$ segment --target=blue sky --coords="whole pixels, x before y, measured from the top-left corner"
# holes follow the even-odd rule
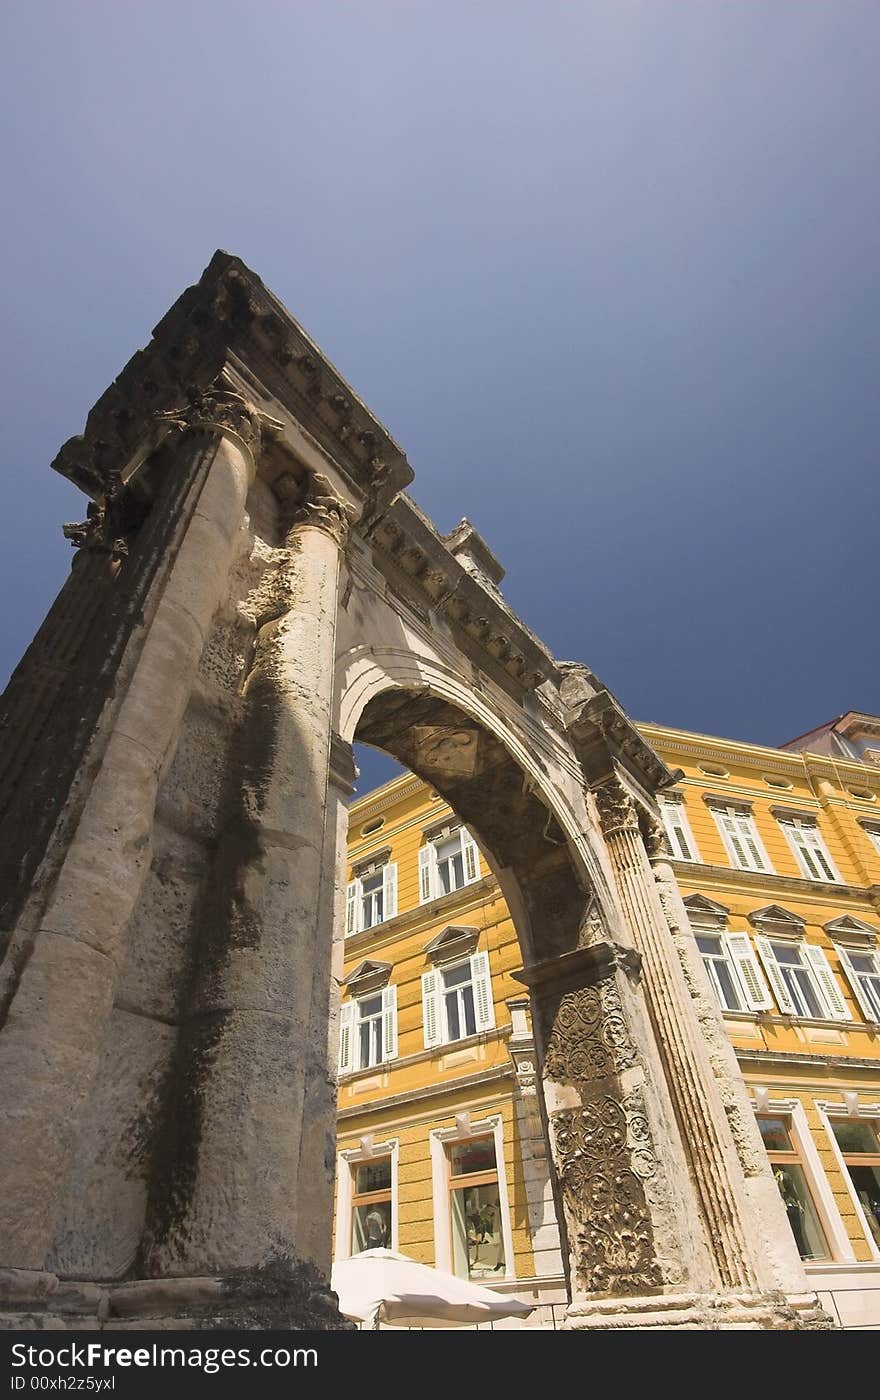
[[[877,634],[880,85],[880,9],[875,0],[653,0],[316,3],[10,1],[3,14],[2,81],[5,305],[0,337],[4,407],[0,668],[5,678],[39,623],[70,565],[60,522],[83,517],[82,499],[47,466],[110,380],[219,245],[241,255],[288,305],[405,447],[417,474],[412,493],[444,531],[467,514],[507,566],[507,598],[560,658],[588,660],[636,717],[773,745],[851,707],[880,711]]]

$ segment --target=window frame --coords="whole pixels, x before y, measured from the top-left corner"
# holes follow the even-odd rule
[[[692,864],[702,863],[689,821],[684,794],[672,792],[661,796],[659,800],[661,818],[672,858]],[[677,816],[680,833],[676,834],[672,818],[673,811]]]
[[[447,823],[439,832],[435,829],[425,834],[425,840],[419,849],[418,862],[419,904],[427,904],[436,899],[449,897],[478,882],[483,876],[479,848],[468,828],[463,823],[453,824]],[[451,841],[458,836],[462,865],[463,883],[448,891],[440,887],[437,853],[438,845]]]
[[[859,824],[864,832],[875,855],[880,859],[880,822],[868,820],[860,820]]]
[[[360,1147],[340,1150],[337,1154],[336,1229],[334,1247],[334,1261],[340,1261],[353,1257],[351,1250],[355,1174],[357,1166],[387,1156],[391,1157],[391,1249],[399,1250],[399,1138],[391,1138],[384,1142],[373,1144],[371,1137],[366,1136],[361,1139]]]
[[[845,943],[835,940],[835,946],[845,977],[848,982],[856,1004],[868,1025],[880,1025],[880,1004],[875,1010],[870,999],[871,993],[864,988],[860,979],[864,977],[877,978],[880,982],[880,950],[875,946],[864,946]],[[853,967],[850,960],[854,956],[867,956],[873,959],[875,970],[871,973],[864,973]],[[880,987],[874,994],[880,1003]]]
[[[789,1133],[795,1144],[798,1162],[801,1167],[830,1253],[825,1259],[801,1259],[804,1270],[822,1272],[830,1263],[853,1262],[855,1258],[853,1250],[810,1129],[802,1102],[796,1098],[770,1099],[765,1090],[761,1092],[762,1103],[752,1098],[752,1107],[757,1117],[781,1117],[790,1119]],[[764,1148],[769,1163],[769,1154]]]
[[[754,941],[780,1015],[787,1016],[799,1021],[825,1022],[837,1024],[852,1024],[853,1020],[824,948],[808,942],[802,934],[776,931],[768,923],[754,934]],[[806,974],[819,1008],[819,1015],[799,1009],[798,998],[803,999],[803,992],[796,977],[792,979],[799,992],[795,995],[782,969],[795,965],[791,963],[780,963],[776,956],[774,945],[795,951],[799,954],[798,970]],[[828,979],[828,986],[823,981],[824,977]]]
[[[381,927],[395,917],[398,911],[397,902],[398,868],[397,863],[387,858],[371,861],[363,860],[352,868],[353,879],[346,885],[345,938],[352,937],[357,934]],[[373,878],[382,873],[382,898],[383,910],[381,919],[368,924],[364,922],[364,896],[363,887],[364,879]]]
[[[516,1278],[511,1217],[503,1139],[503,1119],[499,1112],[472,1123],[467,1114],[458,1116],[467,1122],[457,1121],[455,1127],[432,1129],[429,1136],[432,1174],[435,1267],[453,1274],[451,1180],[449,1144],[492,1135],[494,1144],[505,1268],[493,1281],[502,1282]],[[484,1278],[483,1286],[492,1286]]]
[[[397,985],[389,981],[383,986],[352,996],[340,1003],[340,1018],[337,1074],[339,1079],[368,1070],[380,1070],[398,1058],[398,1022]],[[381,1027],[382,1055],[380,1059],[367,1065],[361,1064],[360,1010],[362,1002],[381,998],[381,1009],[378,1015]],[[347,1032],[349,1039],[348,1043],[349,1055],[345,1055],[346,1043],[344,1038]]]
[[[880,1104],[859,1105],[855,1113],[851,1112],[847,1104],[830,1101],[816,1101],[816,1108],[830,1143],[832,1153],[851,1200],[864,1237],[874,1262],[880,1262],[880,1250],[869,1225],[849,1173],[845,1156],[838,1142],[832,1125],[835,1120],[860,1120],[870,1122],[878,1136],[878,1152],[880,1152]],[[847,1235],[852,1258],[855,1262],[855,1253]]]
[[[804,878],[821,883],[843,883],[826,843],[817,818],[813,813],[786,813],[774,814],[789,847]],[[816,861],[817,869],[820,873],[810,869],[810,856]],[[797,832],[804,833],[804,839],[802,844],[797,840]],[[825,863],[828,874],[821,871],[821,862]],[[813,839],[812,843],[805,838],[808,832]]]
[[[492,977],[488,951],[477,950],[463,958],[459,957],[438,963],[422,976],[423,1047],[427,1050],[453,1045],[480,1035],[488,1034],[496,1029]],[[446,1005],[446,991],[442,983],[443,974],[465,966],[469,968],[473,993],[475,1030],[450,1039]]]
[[[761,838],[751,803],[733,801],[713,796],[707,796],[706,801],[711,812],[732,868],[759,874],[776,874],[774,868]],[[749,825],[748,838],[756,850],[760,864],[742,863],[737,854],[734,839],[725,829],[724,816],[738,820],[745,818]],[[738,833],[738,838],[743,851],[747,850],[743,833]]]

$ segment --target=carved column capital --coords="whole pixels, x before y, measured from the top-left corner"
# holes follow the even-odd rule
[[[326,477],[312,472],[307,489],[290,511],[288,535],[299,526],[307,525],[322,530],[332,537],[341,549],[345,547],[354,513],[350,505],[338,497]]]
[[[592,790],[596,802],[603,833],[607,836],[621,829],[626,829],[638,832],[639,828],[637,809],[632,797],[619,779],[613,778]]]
[[[665,830],[660,820],[652,816],[645,816],[643,820],[641,829],[648,856],[651,861],[668,859],[667,841]]]
[[[185,406],[156,414],[157,420],[181,431],[193,428],[209,428],[221,433],[229,432],[245,444],[255,456],[260,449],[262,419],[257,409],[243,396],[222,383],[216,383],[202,391],[193,393]]]

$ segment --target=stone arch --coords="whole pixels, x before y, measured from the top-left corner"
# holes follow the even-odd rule
[[[486,842],[519,927],[542,1067],[545,1119],[571,1259],[571,1326],[791,1326],[820,1324],[757,1134],[733,1137],[725,1108],[750,1116],[741,1083],[708,1053],[690,989],[701,977],[684,909],[662,867],[656,793],[673,777],[588,667],[558,662],[504,601],[501,564],[467,520],[443,537],[405,492],[414,475],[399,446],[284,308],[240,260],[219,252],[90,412],[83,434],[67,442],[52,465],[92,497],[86,522],[64,528],[81,558],[12,680],[0,719],[0,770],[10,775],[4,868],[14,874],[0,990],[0,1310],[17,1317],[117,1319],[333,1327],[341,1323],[327,1288],[335,1149],[334,966],[342,926],[339,884],[355,732],[392,746],[441,785]],[[465,730],[465,749],[488,768],[517,817],[505,823],[441,752],[392,733],[397,705],[428,732]],[[71,734],[76,753],[36,823],[28,783],[50,738],[63,748]]]

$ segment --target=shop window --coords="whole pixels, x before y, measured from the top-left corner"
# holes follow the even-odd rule
[[[856,1118],[830,1119],[832,1130],[855,1195],[876,1248],[880,1253],[880,1139],[875,1121]]]
[[[463,1278],[478,1279],[504,1276],[506,1272],[505,1246],[494,1137],[488,1136],[475,1139],[466,1139],[449,1145],[447,1149],[448,1183],[450,1209],[452,1265],[455,1273]]]
[[[758,1122],[762,1138],[800,1256],[806,1261],[831,1258],[827,1240],[813,1200],[803,1162],[791,1129],[791,1119],[784,1115],[758,1115]]]
[[[351,1204],[351,1238],[350,1249],[352,1255],[374,1248],[390,1248],[392,1237],[392,1160],[390,1156],[359,1163],[352,1163],[350,1167],[353,1176]]]

